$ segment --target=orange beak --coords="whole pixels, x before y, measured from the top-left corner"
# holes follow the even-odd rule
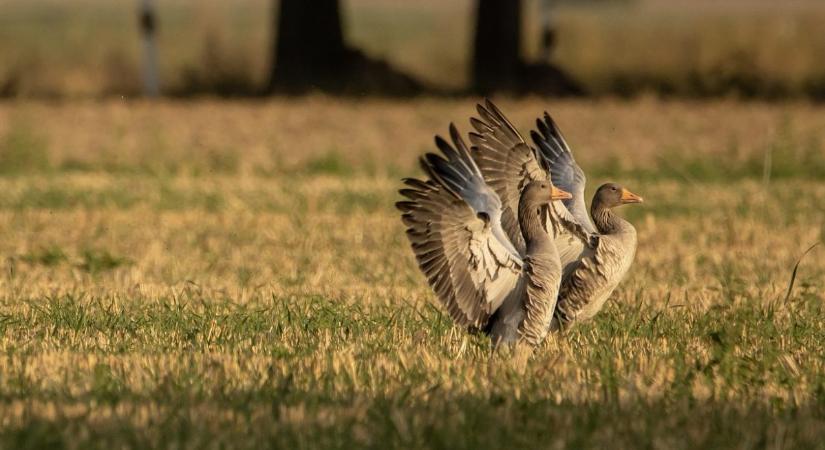
[[[551,200],[558,200],[571,199],[573,198],[572,194],[566,191],[560,189],[554,186],[551,186]]]
[[[643,203],[643,198],[633,193],[626,189],[622,189],[621,197],[620,199],[623,204],[634,203]]]

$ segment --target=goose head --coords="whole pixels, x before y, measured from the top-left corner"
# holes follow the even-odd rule
[[[643,202],[643,198],[620,185],[615,183],[606,183],[598,188],[597,192],[594,196],[593,205],[608,209],[627,204]]]
[[[526,206],[531,207],[537,207],[551,204],[554,200],[572,199],[572,194],[556,187],[549,181],[532,181],[525,186],[522,190],[520,202]]]

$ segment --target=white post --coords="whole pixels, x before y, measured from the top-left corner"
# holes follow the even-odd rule
[[[143,69],[144,95],[148,97],[157,97],[160,93],[160,86],[158,73],[157,48],[155,34],[157,23],[153,0],[141,0],[141,4],[139,15],[143,53]]]
[[[540,0],[539,6],[540,10],[539,12],[541,25],[541,37],[540,62],[545,63],[549,62],[552,56],[553,48],[555,44],[555,27],[553,11],[552,12],[554,0]]]

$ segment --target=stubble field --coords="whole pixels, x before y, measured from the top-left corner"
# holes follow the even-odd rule
[[[452,326],[417,271],[394,205],[400,177],[419,174],[414,160],[452,120],[465,131],[474,100],[354,101],[313,97],[262,102],[14,102],[0,104],[0,423],[0,448],[307,448],[398,447],[825,448],[825,248],[816,248],[801,261],[791,295],[786,294],[796,261],[809,246],[825,239],[825,109],[805,104],[584,101],[500,100],[503,109],[526,133],[534,117],[547,108],[556,117],[589,177],[589,193],[603,181],[619,181],[646,198],[646,204],[620,211],[636,225],[640,240],[635,265],[598,318],[547,341],[522,372],[490,354],[488,342]]]

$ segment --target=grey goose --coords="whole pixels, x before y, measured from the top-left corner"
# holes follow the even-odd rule
[[[553,119],[545,111],[543,119],[536,119],[537,130],[530,133],[534,146],[530,146],[496,106],[488,99],[484,105],[476,105],[480,118],[472,118],[471,123],[476,132],[470,134],[473,150],[472,154],[486,181],[502,200],[502,220],[503,229],[518,251],[525,248],[515,224],[519,189],[534,180],[542,180],[549,175],[554,185],[572,194],[572,198],[555,201],[549,212],[557,218],[546,223],[555,227],[552,232],[563,269],[563,276],[551,329],[556,330],[593,317],[597,314],[628,271],[634,258],[637,242],[635,227],[614,213],[613,208],[624,204],[644,202],[641,197],[614,183],[607,183],[598,188],[592,200],[589,214],[584,200],[586,177],[574,158],[571,150]]]
[[[483,173],[455,126],[450,124],[452,145],[440,137],[436,137],[436,144],[444,156],[431,153],[425,155],[419,160],[429,179],[403,179],[406,187],[399,192],[407,199],[397,204],[419,267],[433,290],[455,323],[471,330],[482,330],[488,333],[496,345],[524,343],[528,349],[539,345],[548,333],[555,307],[563,269],[547,221],[555,219],[549,213],[551,202],[570,198],[571,194],[554,187],[549,177],[532,179],[521,185],[505,207],[498,193],[485,182]],[[510,221],[503,227],[505,218]]]

